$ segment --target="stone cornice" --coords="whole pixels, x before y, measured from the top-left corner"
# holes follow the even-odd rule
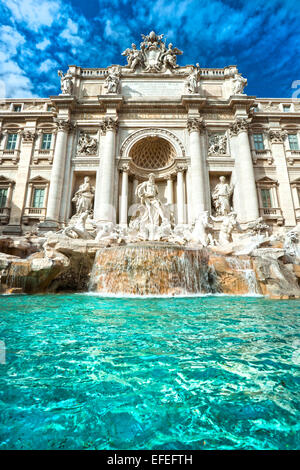
[[[182,95],[181,99],[181,103],[186,109],[197,107],[198,109],[202,108],[206,105],[207,99],[202,94],[202,96],[199,94],[191,94],[189,95]]]
[[[50,96],[50,100],[51,100],[50,104],[53,104],[59,108],[59,107],[73,109],[75,105],[76,103],[77,105],[77,100],[75,96],[71,95],[60,95],[58,96]]]
[[[109,94],[105,95],[98,95],[98,101],[101,107],[105,109],[109,107],[113,107],[118,110],[121,106],[124,100],[122,95],[118,94]]]

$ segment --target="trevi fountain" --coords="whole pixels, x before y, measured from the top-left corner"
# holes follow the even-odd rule
[[[298,101],[249,97],[243,92],[247,82],[234,65],[223,69],[204,69],[199,66],[179,66],[176,61],[183,52],[152,31],[138,47],[134,44],[122,53],[126,65],[95,69],[71,66],[66,73],[59,71],[61,94],[46,99],[4,100],[0,165],[0,391],[0,449],[190,449],[299,449],[297,410],[297,379],[300,345],[297,315],[300,303],[299,151],[296,144],[300,113]]]

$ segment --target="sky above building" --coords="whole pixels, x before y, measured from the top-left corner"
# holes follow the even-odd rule
[[[178,64],[183,65],[200,63],[200,67],[224,67],[228,65],[237,65],[240,71],[248,80],[247,94],[262,97],[292,97],[296,87],[300,88],[300,0],[152,0],[2,0],[0,7],[0,97],[46,97],[60,93],[60,80],[57,74],[58,69],[67,70],[68,65],[76,65],[84,67],[106,67],[112,64],[126,65],[126,58],[120,55],[133,42],[139,45],[141,41],[141,34],[147,34],[152,30],[159,34],[165,34],[166,40],[185,52],[178,59]]]

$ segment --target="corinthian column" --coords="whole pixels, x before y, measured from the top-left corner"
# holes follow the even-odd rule
[[[249,142],[248,131],[248,123],[246,119],[239,118],[231,127],[230,132],[231,146],[233,155],[235,159],[235,163],[236,185],[235,189],[238,202],[238,215],[239,221],[243,223],[253,221],[259,217],[258,201],[253,164]]]
[[[189,134],[189,145],[191,161],[191,165],[190,169],[191,175],[192,207],[192,216],[194,220],[198,214],[198,213],[206,209],[205,198],[205,162],[201,150],[201,133],[204,132],[204,128],[202,120],[198,118],[188,118],[187,127]]]
[[[184,186],[184,172],[187,168],[183,165],[179,165],[181,166],[178,166],[177,179],[177,218],[178,224],[184,224],[185,222],[185,207]]]
[[[113,186],[115,159],[115,150],[116,134],[118,126],[117,118],[110,117],[106,117],[101,124],[102,131],[105,135],[105,143],[103,153],[100,158],[99,174],[96,185],[96,194],[97,202],[95,205],[95,219],[100,222],[114,222],[114,216],[115,210],[113,206]]]
[[[65,169],[66,155],[68,132],[72,126],[68,120],[57,119],[57,133],[56,142],[53,160],[53,164],[48,198],[47,210],[45,223],[49,226],[57,227],[59,222],[59,218],[63,185]]]
[[[167,179],[167,200],[168,204],[172,205],[174,203],[173,192],[173,180],[172,175],[169,175]]]
[[[120,212],[120,224],[125,225],[127,225],[128,217],[128,178],[129,166],[128,164],[124,164],[121,169],[122,171],[122,186],[121,191]]]

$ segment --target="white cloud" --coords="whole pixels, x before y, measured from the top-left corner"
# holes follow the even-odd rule
[[[32,83],[18,64],[14,57],[16,57],[20,49],[26,43],[24,36],[11,26],[7,25],[3,25],[0,28],[0,77],[1,84],[0,91],[3,97],[27,97],[32,96],[31,90],[32,88]]]
[[[77,23],[76,23],[71,19],[69,18],[67,22],[67,27],[61,32],[60,37],[66,40],[70,45],[75,46],[79,46],[83,44],[83,39],[81,36],[77,35],[79,27]],[[85,34],[81,31],[81,35]]]
[[[42,62],[38,69],[38,70],[40,73],[47,72],[52,69],[54,69],[59,65],[55,60],[51,59],[47,59],[43,62]]]
[[[45,26],[50,27],[55,19],[59,13],[61,5],[59,1],[49,0],[4,0],[4,2],[9,9],[13,15],[15,20],[26,23],[28,28],[34,31],[38,31],[40,27]]]
[[[51,43],[51,41],[49,39],[45,38],[44,40],[39,43],[36,44],[36,48],[40,50],[45,50]]]
[[[12,27],[8,25],[2,25],[0,28],[0,50],[4,51],[6,54],[11,55],[15,55],[17,52],[18,47],[19,47],[25,43],[25,39],[23,35],[18,32],[17,30]]]

